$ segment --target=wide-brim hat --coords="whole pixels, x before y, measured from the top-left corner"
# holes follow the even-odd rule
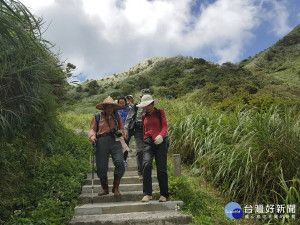
[[[118,110],[122,108],[121,105],[120,105],[114,101],[112,97],[109,96],[101,102],[99,102],[96,106],[96,108],[100,110],[104,110],[104,105],[112,105],[114,108],[114,110]]]
[[[140,103],[137,105],[135,106],[140,107],[145,107],[149,105],[153,102],[155,103],[153,104],[157,104],[158,102],[158,100],[154,100],[151,95],[145,94],[147,95],[143,95],[143,96]]]

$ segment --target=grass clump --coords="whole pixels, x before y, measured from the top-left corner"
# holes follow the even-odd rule
[[[78,197],[81,191],[81,186],[88,171],[90,144],[85,137],[75,135],[72,130],[67,130],[57,123],[55,130],[49,131],[45,131],[42,136],[35,139],[27,135],[22,138],[16,138],[10,143],[5,143],[1,142],[1,155],[0,174],[1,179],[0,186],[1,191],[0,196],[2,200],[0,206],[0,223],[11,224],[67,224],[73,215],[74,208],[78,203]],[[53,137],[57,134],[57,138]]]
[[[239,107],[233,112],[227,112],[195,104],[178,102],[178,105],[170,104],[167,100],[163,100],[160,105],[167,113],[170,142],[170,153],[180,154],[183,162],[190,166],[192,171],[202,177],[220,190],[228,200],[237,202],[242,205],[251,204],[284,204],[288,194],[287,190],[298,190],[291,181],[299,179],[300,151],[300,134],[299,130],[300,116],[295,109],[275,106],[247,109]],[[290,204],[298,204],[298,198],[289,198]]]
[[[191,225],[204,225],[225,224],[223,225],[232,224],[249,224],[250,221],[252,225],[253,224],[260,224],[259,222],[255,222],[252,220],[232,220],[226,217],[224,210],[225,206],[227,203],[223,196],[213,188],[206,184],[201,177],[193,175],[187,166],[183,166],[185,167],[182,175],[178,177],[173,177],[172,171],[168,171],[169,175],[169,182],[170,200],[182,200],[184,204],[178,206],[177,210],[181,210],[184,214],[185,213],[192,215],[192,221]],[[170,166],[168,165],[171,170],[173,165]]]

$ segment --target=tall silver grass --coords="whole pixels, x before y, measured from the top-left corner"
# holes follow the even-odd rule
[[[61,80],[64,79],[61,69],[56,58],[49,50],[50,46],[48,42],[42,39],[40,29],[42,25],[40,19],[36,19],[20,1],[10,0],[11,1],[0,0],[0,94],[0,131],[1,137],[11,134],[20,129],[26,127],[26,123],[30,122],[37,114],[51,110],[51,106],[55,100],[51,95],[56,91],[52,83],[62,84]]]
[[[299,178],[300,174],[299,166],[300,164],[300,134],[299,130],[300,116],[294,109],[287,109],[283,110],[275,106],[268,109],[253,109],[247,110],[239,107],[234,113],[227,113],[202,106],[178,102],[178,104],[171,104],[167,101],[162,101],[162,107],[166,110],[169,123],[169,131],[171,143],[170,153],[180,153],[184,161],[191,164],[191,167],[201,175],[221,189],[229,199],[233,199],[237,201],[249,203],[258,202],[277,202],[281,200],[280,195],[284,195],[284,189],[279,184],[285,181],[288,186],[288,180]]]

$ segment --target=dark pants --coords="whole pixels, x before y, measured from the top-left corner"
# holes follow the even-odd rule
[[[105,137],[100,137],[97,139],[96,152],[96,158],[97,174],[99,178],[107,177],[108,166],[109,156],[110,155],[112,156],[112,160],[115,167],[114,173],[114,177],[121,179],[125,172],[125,169],[123,161],[123,157],[122,146],[120,142],[114,140],[116,139],[111,136],[103,136]]]
[[[144,150],[143,155],[144,153],[143,162],[143,194],[146,195],[152,195],[152,179],[151,174],[152,176],[153,158],[155,157],[157,169],[157,176],[159,184],[160,190],[160,195],[169,198],[168,187],[167,162],[167,153],[168,149],[167,147],[167,143],[165,139],[164,140],[160,145],[155,145],[153,140],[151,139],[153,138],[147,138],[144,142]]]
[[[136,127],[135,130],[134,136],[136,144],[136,156],[138,172],[138,175],[143,175],[143,152],[144,148],[143,133],[143,128],[141,127]]]
[[[126,161],[128,157],[128,151],[126,151],[123,153],[123,157],[124,161]],[[130,139],[131,141],[131,137],[130,135],[128,139],[124,139],[127,146],[129,147]]]

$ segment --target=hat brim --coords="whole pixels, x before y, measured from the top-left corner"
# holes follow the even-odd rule
[[[150,105],[153,101],[155,105],[156,104],[160,101],[156,100],[148,100],[150,101],[146,101],[139,103],[141,104],[135,105],[138,107],[145,107],[149,105]]]
[[[104,105],[112,105],[114,109],[114,110],[118,110],[122,108],[121,105],[120,105],[117,103],[103,102],[102,102],[98,104],[97,103],[96,108],[100,110],[104,110]]]

